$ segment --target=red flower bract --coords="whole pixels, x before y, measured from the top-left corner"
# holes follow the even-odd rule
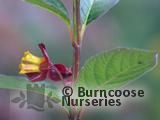
[[[39,57],[34,56],[27,51],[22,59],[22,63],[20,65],[20,73],[23,74],[27,75],[27,76],[32,82],[36,82],[46,80],[44,79],[48,78],[54,81],[67,80],[67,78],[71,77],[72,75],[72,70],[71,66],[70,68],[67,67],[63,64],[56,64],[52,63],[52,62],[49,57],[47,52],[46,49],[45,45],[42,42],[41,44],[40,42],[39,47],[43,55],[43,57],[41,58],[37,58]]]

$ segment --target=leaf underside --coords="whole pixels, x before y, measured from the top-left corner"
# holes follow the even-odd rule
[[[82,25],[85,26],[87,25],[99,17],[105,14],[106,13],[114,6],[120,1],[118,0],[82,0],[80,1],[80,5],[81,21]]]
[[[16,90],[27,90],[27,86],[28,84],[32,84],[34,85],[33,83],[29,82],[26,78],[22,77],[16,77],[10,76],[0,75],[0,88],[4,89],[8,89],[13,90],[11,89]],[[40,86],[43,84],[45,84],[46,88],[45,86],[45,96],[51,97],[49,98],[52,99],[56,101],[60,101],[59,95],[57,94],[57,90],[46,82],[43,82],[39,83],[35,83]],[[43,91],[39,90],[40,91],[33,91],[32,89],[32,92],[34,92],[38,94],[43,94],[44,96]],[[52,92],[52,96],[48,96],[49,91],[50,92]],[[23,96],[22,94],[21,96]]]
[[[50,12],[59,17],[63,20],[64,20],[64,21],[69,27],[70,23],[70,20],[68,16],[69,16],[68,13],[68,12],[63,3],[59,0],[25,0],[25,1],[33,4],[45,9]]]
[[[157,63],[157,57],[158,55],[154,52],[137,49],[119,48],[118,49],[110,50],[112,51],[102,53],[90,58],[86,63],[82,69],[81,68],[80,75],[78,85],[79,86],[86,86],[92,88],[99,88],[112,89],[121,86],[134,79],[142,75],[146,72],[152,69]]]

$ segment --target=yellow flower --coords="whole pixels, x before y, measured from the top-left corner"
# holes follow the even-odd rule
[[[21,61],[21,64],[19,66],[20,71],[19,74],[33,73],[40,72],[40,67],[41,63],[46,59],[43,57],[39,57],[35,56],[28,51],[27,50],[24,54],[24,56]]]
[[[72,74],[72,68],[69,68],[67,67],[63,64],[55,64],[51,61],[47,52],[46,49],[45,45],[42,42],[41,44],[40,42],[39,47],[42,53],[43,57],[38,57],[33,55],[28,51],[27,50],[24,54],[24,56],[21,61],[21,64],[19,65],[20,71],[19,73],[21,74],[25,74],[31,82],[37,82],[45,80],[47,78],[49,78],[54,81],[57,81],[65,79],[71,78]]]

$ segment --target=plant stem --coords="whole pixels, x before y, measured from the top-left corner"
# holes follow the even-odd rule
[[[73,0],[73,27],[74,37],[74,41],[80,45],[81,40],[80,36],[81,28],[80,13],[80,0]]]
[[[73,46],[74,50],[74,54],[73,52],[74,59],[73,57],[74,61],[73,72],[73,78],[74,82],[76,82],[79,74],[80,62],[80,46],[76,44],[74,44]]]
[[[73,110],[72,115],[70,119],[71,120],[81,120],[78,114],[80,114],[76,111],[74,111]]]
[[[81,28],[80,13],[80,0],[73,0],[73,24],[72,28],[74,29],[70,29],[70,35],[72,43],[73,51],[73,76],[72,80],[73,80],[72,85],[73,87],[78,78],[80,65],[80,51],[81,47],[80,49],[81,43]],[[81,120],[78,117],[78,113],[76,108],[74,106],[70,106],[71,109],[70,118],[68,119],[73,120]]]
[[[79,74],[80,58],[80,54],[81,38],[81,34],[80,36],[81,29],[80,14],[80,0],[73,0],[73,36],[72,45],[74,50],[73,57],[73,78],[74,82],[76,82]]]

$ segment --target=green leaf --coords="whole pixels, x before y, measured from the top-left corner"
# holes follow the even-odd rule
[[[27,90],[27,85],[33,84],[34,85],[33,83],[29,82],[26,78],[22,77],[16,77],[10,76],[0,75],[0,88],[7,89],[22,90]],[[45,84],[45,96],[48,96],[48,93],[52,91],[52,97],[49,96],[51,100],[52,99],[56,101],[60,101],[61,100],[58,94],[58,92],[54,87],[49,84],[45,82],[39,82],[41,83],[36,83],[37,87],[39,84],[39,86],[43,84]],[[36,92],[38,94],[43,94],[43,91],[39,90],[40,91],[33,91],[31,92]]]
[[[81,19],[83,27],[84,27],[90,23],[94,20],[106,13],[115,5],[120,1],[118,0],[81,0],[80,5]]]
[[[63,3],[59,0],[25,0],[25,1],[36,5],[47,10],[48,11],[59,17],[63,20],[64,20],[64,21],[69,27],[70,23],[70,20],[68,16],[69,16],[68,13],[68,12]]]
[[[102,53],[90,58],[86,63],[82,69],[81,68],[80,75],[78,85],[79,86],[86,86],[92,88],[99,88],[112,89],[120,86],[125,84],[130,81],[142,75],[153,68],[153,67],[157,65],[158,54],[157,54],[154,52],[137,49],[119,48],[118,49],[110,50],[112,51]]]

